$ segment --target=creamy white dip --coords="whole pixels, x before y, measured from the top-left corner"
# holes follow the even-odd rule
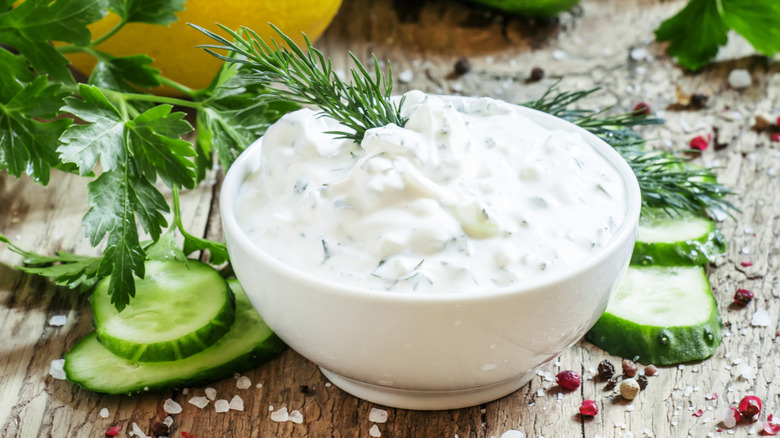
[[[431,292],[459,292],[495,289],[569,269],[592,256],[611,239],[626,217],[627,192],[617,170],[576,133],[548,130],[522,116],[515,105],[488,98],[454,98],[431,96],[417,91],[407,93],[401,112],[409,119],[404,128],[392,125],[369,130],[360,145],[325,132],[347,129],[307,108],[286,115],[269,128],[262,140],[262,156],[256,170],[241,186],[236,215],[240,226],[258,247],[284,263],[315,276],[341,283],[381,290]]]

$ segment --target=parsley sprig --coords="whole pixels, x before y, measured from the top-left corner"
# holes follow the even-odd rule
[[[332,132],[359,143],[368,129],[394,124],[402,127],[406,122],[399,112],[404,100],[395,102],[390,99],[393,87],[392,70],[388,67],[388,74],[384,75],[375,56],[373,77],[353,53],[348,53],[357,68],[350,70],[351,83],[344,82],[333,70],[331,61],[312,45],[304,34],[305,50],[277,28],[271,25],[284,43],[280,45],[274,40],[269,44],[249,28],[242,27],[240,33],[219,25],[233,40],[227,38],[196,25],[190,25],[217,41],[219,45],[207,45],[199,46],[223,61],[245,65],[250,72],[243,77],[250,83],[267,85],[270,89],[257,100],[261,104],[278,100],[289,101],[316,106],[326,115],[352,130]],[[227,51],[224,55],[215,51]]]
[[[287,101],[256,105],[255,97],[264,93],[264,86],[237,81],[238,66],[224,66],[211,84],[203,90],[192,90],[165,77],[149,64],[154,60],[143,54],[120,57],[100,51],[98,46],[130,23],[168,24],[176,19],[175,13],[183,9],[184,0],[155,0],[152,8],[148,2],[113,0],[27,0],[14,7],[6,1],[0,11],[0,170],[19,178],[24,172],[42,184],[49,183],[52,168],[74,173],[87,179],[87,212],[83,219],[85,234],[93,247],[105,242],[104,252],[98,257],[86,257],[59,251],[56,256],[42,256],[10,246],[22,256],[29,272],[52,277],[57,284],[73,287],[88,287],[101,277],[111,275],[109,290],[113,304],[121,311],[135,294],[134,276],[144,276],[144,261],[152,255],[171,251],[174,233],[179,236],[182,255],[207,249],[214,264],[222,263],[228,258],[223,244],[196,237],[184,230],[178,209],[178,190],[194,188],[212,167],[215,154],[224,169],[277,118],[298,106]],[[98,61],[86,83],[76,83],[64,54],[77,52],[89,54]],[[104,35],[92,36],[87,26],[110,12],[119,16],[119,23]],[[165,84],[186,95],[186,99],[152,95],[148,89]],[[184,138],[194,129],[177,106],[197,113],[197,134],[193,145]],[[158,182],[168,187],[173,194],[173,210]],[[137,224],[152,240],[142,243]],[[174,219],[170,225],[165,216],[172,212]],[[256,108],[251,112],[242,111],[249,106]]]
[[[591,132],[604,140],[620,153],[632,169],[638,180],[642,196],[643,207],[663,209],[671,213],[689,213],[704,217],[715,217],[723,213],[730,214],[738,209],[725,198],[732,192],[717,182],[716,176],[711,169],[691,165],[685,157],[668,152],[645,149],[645,139],[633,129],[638,126],[664,123],[662,119],[636,112],[609,114],[610,107],[599,111],[573,107],[577,102],[596,92],[598,88],[576,92],[560,91],[555,84],[538,99],[522,105],[549,113],[567,120]]]
[[[690,0],[685,7],[674,16],[661,23],[655,32],[657,41],[668,41],[667,53],[676,57],[679,64],[688,69],[697,70],[709,63],[717,54],[719,48],[727,43],[729,30],[733,29],[751,43],[754,48],[767,56],[771,56],[780,51],[780,3],[776,0]]]

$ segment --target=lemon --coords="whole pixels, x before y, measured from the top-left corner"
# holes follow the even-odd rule
[[[208,85],[221,65],[221,61],[195,46],[203,44],[212,44],[216,42],[186,24],[192,23],[213,31],[218,31],[217,22],[235,30],[242,26],[253,29],[261,37],[267,40],[276,35],[267,23],[272,23],[299,44],[303,42],[302,31],[312,40],[317,39],[328,26],[338,10],[342,0],[234,0],[226,2],[208,0],[189,0],[185,5],[185,10],[177,13],[178,21],[168,26],[164,26],[141,23],[128,23],[117,33],[95,48],[116,56],[147,54],[155,60],[152,66],[160,70],[162,75],[188,87],[198,89]],[[67,54],[73,66],[82,73],[89,74],[96,63],[94,57],[81,53]],[[101,20],[89,26],[94,38],[99,37],[113,28],[119,21],[119,16],[110,14]],[[169,88],[163,87],[152,91],[162,94],[178,94]]]

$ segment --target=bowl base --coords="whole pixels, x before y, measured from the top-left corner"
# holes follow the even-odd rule
[[[367,401],[389,407],[414,410],[439,410],[456,409],[470,407],[496,400],[513,392],[530,382],[535,374],[530,372],[516,378],[480,387],[456,390],[409,390],[371,384],[359,381],[339,375],[319,366],[321,371],[330,382],[351,395]]]

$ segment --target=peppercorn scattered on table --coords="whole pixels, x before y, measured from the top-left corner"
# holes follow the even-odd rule
[[[428,93],[489,96],[515,103],[536,99],[555,83],[561,90],[603,89],[578,103],[587,109],[612,107],[623,113],[639,108],[666,120],[666,124],[641,128],[650,148],[689,154],[694,165],[715,167],[719,182],[735,192],[729,199],[739,210],[715,219],[729,249],[708,266],[708,278],[723,321],[723,341],[713,356],[703,361],[670,366],[650,366],[613,356],[583,340],[538,371],[536,378],[518,391],[485,405],[450,411],[413,411],[389,408],[354,398],[329,383],[317,367],[290,349],[255,369],[208,385],[129,396],[96,394],[61,379],[60,358],[92,329],[92,313],[86,297],[14,268],[21,258],[0,244],[0,437],[182,436],[287,437],[636,437],[718,436],[780,433],[772,415],[780,413],[780,342],[778,335],[780,288],[777,265],[780,204],[780,63],[754,54],[748,45],[734,40],[721,52],[719,60],[695,74],[683,71],[665,53],[665,45],[653,42],[653,27],[685,6],[683,1],[639,0],[584,0],[574,9],[550,20],[514,18],[468,3],[353,0],[345,3],[317,47],[333,60],[335,70],[349,69],[348,50],[367,62],[371,52],[392,63],[396,94],[417,88]],[[82,179],[56,172],[46,188],[29,179],[0,174],[0,232],[16,245],[46,254],[61,250],[94,254],[81,228],[87,190]],[[214,240],[222,239],[217,201],[222,173],[211,173],[198,188],[180,194],[185,228]],[[193,62],[207,54],[193,50]]]

